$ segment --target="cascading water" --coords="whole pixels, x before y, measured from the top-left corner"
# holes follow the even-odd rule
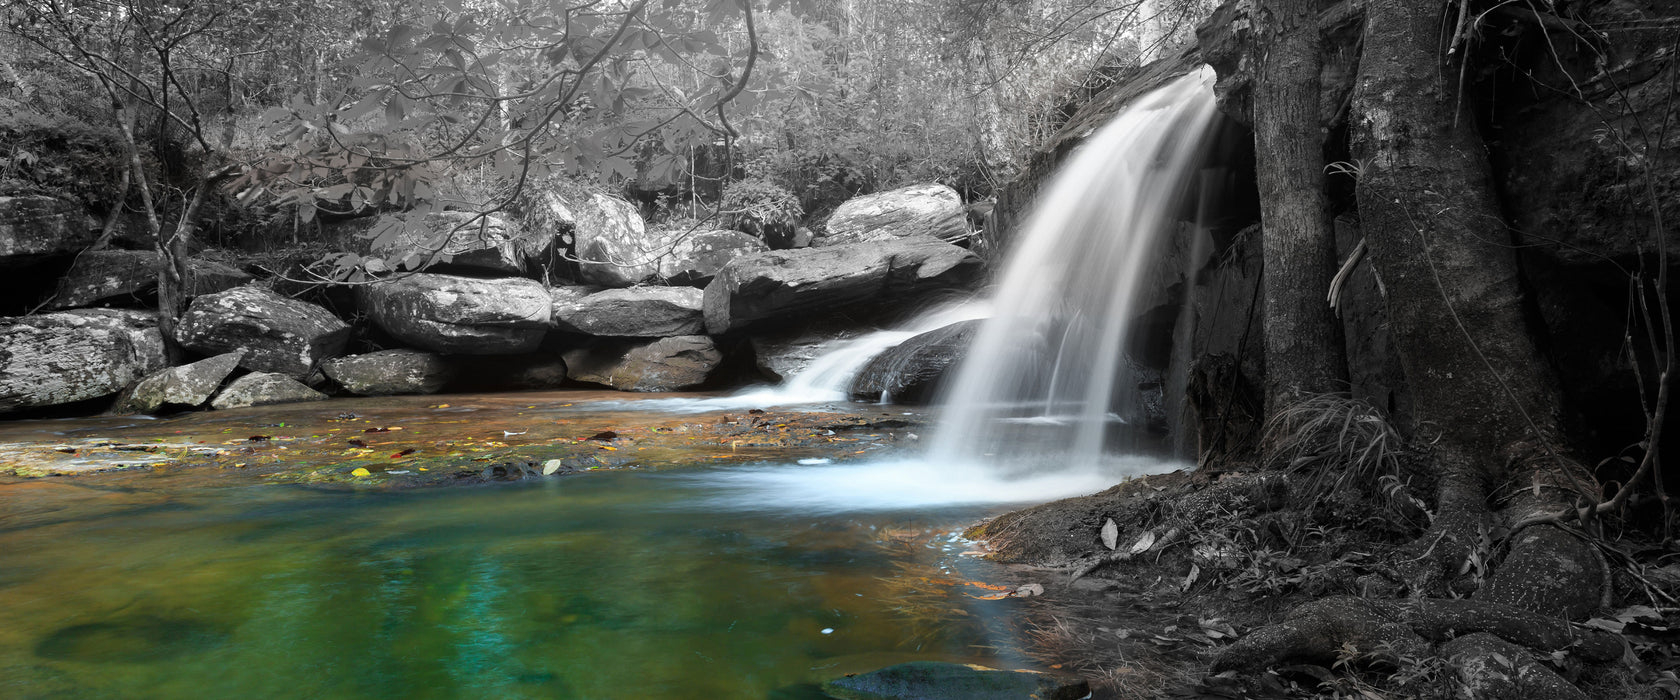
[[[1015,242],[994,295],[993,315],[984,322],[945,396],[942,415],[929,449],[932,463],[1001,465],[1007,473],[1044,468],[1096,469],[1102,462],[1117,425],[1137,403],[1136,384],[1123,353],[1145,263],[1156,258],[1161,240],[1177,226],[1176,219],[1198,165],[1215,112],[1211,70],[1204,68],[1142,97],[1095,134],[1044,190]]]

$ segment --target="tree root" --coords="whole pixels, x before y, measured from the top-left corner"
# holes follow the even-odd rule
[[[1591,663],[1617,659],[1624,649],[1621,640],[1613,634],[1505,604],[1481,600],[1431,599],[1380,601],[1344,596],[1313,601],[1294,610],[1284,622],[1254,631],[1222,650],[1213,663],[1213,672],[1257,673],[1285,662],[1332,663],[1352,659],[1365,665],[1398,668],[1432,656],[1445,657],[1473,697],[1530,700],[1562,700],[1586,697],[1569,682],[1539,662],[1535,655],[1566,654]]]

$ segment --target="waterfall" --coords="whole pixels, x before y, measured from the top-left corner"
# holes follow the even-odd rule
[[[947,389],[929,449],[929,461],[938,464],[988,464],[1009,472],[1098,469],[1115,441],[1136,418],[1138,380],[1124,355],[1141,276],[1171,230],[1192,184],[1215,113],[1211,70],[1203,67],[1137,100],[1091,137],[1043,190],[1015,240],[992,297],[993,309]]]

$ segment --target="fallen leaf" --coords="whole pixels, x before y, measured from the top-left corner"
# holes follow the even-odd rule
[[[363,433],[374,433],[389,432],[390,428],[380,427],[371,427],[363,430]]]
[[[1105,520],[1100,532],[1101,540],[1105,547],[1110,550],[1116,549],[1118,541],[1118,529],[1114,520],[1110,518]]]
[[[1012,594],[1016,597],[1030,597],[1044,594],[1044,589],[1042,585],[1037,583],[1030,583],[1021,586]]]
[[[390,457],[394,459],[403,457],[414,453],[417,450],[414,448],[407,448],[393,455]]]
[[[267,441],[271,439],[271,436],[263,435],[254,435],[247,438],[247,441],[256,442]]]
[[[431,408],[436,409],[449,408],[451,404],[444,403],[433,405],[428,407]]]
[[[348,440],[348,444],[355,447],[360,448],[365,448],[368,446],[367,443],[362,440],[358,439],[352,439]]]
[[[608,441],[616,439],[618,435],[615,431],[603,431],[583,439],[586,440],[593,440]]]
[[[371,472],[365,468],[359,467],[350,472],[354,476],[361,477],[370,476]]]
[[[563,467],[562,460],[556,459],[546,460],[543,466],[543,475],[548,476],[553,474]]]
[[[1135,555],[1146,552],[1153,546],[1156,541],[1156,536],[1152,530],[1144,533],[1134,545],[1130,548],[1130,554]]]

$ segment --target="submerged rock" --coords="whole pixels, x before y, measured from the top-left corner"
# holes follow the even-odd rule
[[[185,365],[166,369],[149,375],[124,393],[112,411],[119,414],[130,413],[153,413],[166,406],[197,407],[208,401],[225,380],[238,366],[246,351],[239,350]]]
[[[707,331],[716,335],[769,321],[786,320],[816,312],[831,313],[843,307],[858,305],[901,305],[932,291],[967,285],[980,274],[981,260],[965,249],[926,237],[915,237],[874,243],[761,253],[740,258],[727,265],[705,290],[705,314]]]
[[[958,193],[948,186],[931,183],[910,186],[853,198],[843,203],[829,218],[826,225],[826,234],[813,239],[812,246],[823,246],[896,239],[914,236],[925,236],[947,241],[959,240],[969,235],[967,212]]]
[[[704,383],[712,371],[722,362],[722,355],[710,338],[705,336],[680,336],[665,338],[648,344],[616,345],[576,349],[563,354],[570,378],[578,381],[602,384],[621,390],[642,392],[671,391],[696,387]]]
[[[222,409],[327,400],[327,396],[286,375],[275,373],[254,372],[235,380],[213,398],[210,405],[217,409]]]
[[[542,284],[528,279],[511,278],[490,280],[429,273],[407,275],[363,287],[359,296],[360,307],[380,328],[404,343],[433,352],[494,355],[531,352],[538,347],[550,321],[552,300]]]
[[[0,412],[70,403],[112,395],[140,378],[166,366],[165,348],[153,314],[139,311],[87,310],[0,319]]]
[[[62,279],[51,306],[56,309],[83,307],[110,300],[129,298],[156,292],[160,255],[156,251],[104,250],[83,252]],[[192,297],[225,291],[252,282],[252,276],[240,270],[207,260],[193,259],[188,261],[188,276],[185,286],[185,296]]]
[[[257,371],[278,373],[300,378],[308,375],[319,361],[340,354],[348,338],[351,328],[325,308],[286,297],[264,287],[248,285],[219,293],[201,296],[192,302],[176,328],[176,339],[182,346],[203,354],[215,354],[245,350],[240,366]]]
[[[554,300],[552,311],[554,327],[558,330],[595,336],[664,337],[702,333],[705,329],[703,310],[704,292],[690,287],[639,287],[579,293],[590,288],[564,287],[550,292]]]
[[[964,356],[980,326],[980,321],[966,321],[915,336],[875,357],[861,369],[848,390],[854,399],[871,401],[882,399],[897,403],[929,403],[948,370]]]
[[[831,350],[835,343],[855,337],[858,331],[848,328],[820,326],[776,331],[751,335],[749,339],[758,369],[771,380],[784,381],[803,370],[814,360]]]
[[[1090,695],[1090,689],[1084,680],[1031,671],[1006,671],[971,665],[926,661],[901,664],[862,674],[850,675],[824,683],[821,689],[831,696],[845,700],[1077,700]]]
[[[331,359],[322,363],[322,372],[352,393],[368,396],[438,393],[454,375],[454,368],[436,354],[407,349],[394,349]]]

